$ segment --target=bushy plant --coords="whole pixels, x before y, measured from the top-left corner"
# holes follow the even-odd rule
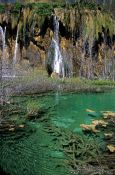
[[[19,13],[20,11],[23,6],[21,3],[15,3],[12,8],[12,12],[15,13]]]
[[[5,6],[2,4],[0,4],[0,13],[4,13],[5,11]]]
[[[43,112],[44,114],[44,106],[41,104],[35,101],[28,101],[27,106],[27,116],[28,118],[32,118],[35,117],[33,118],[40,116]]]

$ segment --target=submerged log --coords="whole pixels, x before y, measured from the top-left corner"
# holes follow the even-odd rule
[[[101,112],[97,112],[90,109],[86,109],[86,111],[89,113],[87,114],[93,117],[97,117],[102,116],[102,113]]]

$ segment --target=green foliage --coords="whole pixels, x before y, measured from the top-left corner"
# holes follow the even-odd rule
[[[36,13],[40,15],[50,15],[52,13],[53,9],[51,5],[46,3],[38,3],[40,4],[36,4],[34,11]]]
[[[86,8],[92,10],[96,10],[97,8],[97,4],[92,2],[87,1],[87,2],[82,1],[84,2],[82,2],[78,1],[78,2],[70,4],[66,4],[67,7],[70,8],[77,8],[82,9]]]
[[[17,2],[18,3],[15,3],[12,7],[12,12],[15,13],[19,13],[21,9],[23,6],[22,4]]]
[[[40,2],[42,3],[31,3],[26,5],[26,6],[31,8],[32,10],[33,8],[33,12],[39,15],[44,15],[42,16],[51,15],[54,10],[54,8],[61,8],[65,7],[65,4],[63,3],[44,3]]]
[[[109,86],[115,86],[115,82],[114,81],[106,80],[95,80],[91,81],[93,83],[91,84],[102,86],[106,85]]]
[[[64,3],[54,3],[52,4],[53,8],[62,8],[66,7],[66,4]]]
[[[35,111],[39,111],[43,110],[43,105],[35,101],[28,101],[27,106],[27,111],[31,111],[31,110]]]
[[[2,4],[0,4],[0,13],[4,13],[5,11],[5,6]]]
[[[84,3],[80,3],[80,7],[83,8],[87,8],[91,10],[96,10],[97,8],[97,4],[96,3],[88,2],[82,2]]]

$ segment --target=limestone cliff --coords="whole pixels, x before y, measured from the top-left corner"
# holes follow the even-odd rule
[[[101,77],[114,79],[115,53],[115,23],[114,19],[111,14],[106,12],[98,6],[93,4],[84,6],[75,5],[56,4],[54,3],[53,5],[45,3],[35,3],[31,4],[27,4],[26,6],[19,4],[6,6],[3,12],[1,9],[0,20],[0,25],[2,28],[6,28],[6,43],[7,47],[6,52],[6,59],[12,60],[14,52],[15,42],[17,32],[17,28],[19,30],[18,45],[19,55],[20,64],[23,63],[33,66],[46,66],[48,50],[50,46],[54,31],[53,16],[56,15],[59,21],[59,27],[60,45],[62,54],[65,58],[69,64],[70,60],[73,64],[73,75],[78,76],[83,76],[88,78]]]

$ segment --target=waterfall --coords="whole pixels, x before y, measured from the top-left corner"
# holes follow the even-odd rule
[[[2,52],[1,67],[1,74],[2,78],[10,78],[15,77],[15,64],[17,63],[17,59],[18,43],[18,30],[17,28],[17,32],[15,44],[14,54],[12,63],[11,65],[8,59],[6,59],[6,44],[5,40],[6,38],[6,27],[3,29],[0,25],[0,41]]]
[[[6,26],[4,32],[3,29],[0,25],[0,33],[2,44],[2,58],[4,61],[5,57],[5,40],[6,30]]]
[[[3,45],[3,59],[5,59],[5,54],[6,42],[5,43],[6,35],[6,26],[4,32]]]
[[[6,30],[6,26],[4,30],[3,29],[0,25],[0,40],[2,53],[1,54],[1,79],[4,75],[4,73],[6,66],[5,53],[5,47],[6,45],[5,40]]]
[[[3,71],[5,64],[5,40],[6,30],[6,26],[4,31],[3,29],[0,25],[0,40],[1,44],[2,54],[0,64],[0,72],[1,70],[0,75],[0,83],[1,81],[0,85],[1,83],[0,94],[0,104],[3,105],[3,103],[5,100],[5,94],[4,89],[2,85]]]
[[[48,56],[48,58],[51,60],[49,61],[51,64],[53,73],[55,73],[60,77],[65,77],[64,61],[63,56],[62,56],[60,47],[59,42],[59,22],[56,16],[55,15],[53,20],[54,30],[54,38],[53,36],[52,41],[49,49]]]
[[[47,71],[49,75],[49,76],[57,78],[59,77],[61,78],[68,77],[68,78],[72,76],[73,74],[73,62],[71,56],[72,58],[71,54],[72,55],[69,49],[65,49],[66,47],[67,46],[60,47],[59,36],[59,22],[56,16],[53,17],[54,34],[53,38],[52,39],[51,44],[48,50],[48,55],[47,62],[46,67],[47,65]],[[60,40],[63,41],[63,40],[64,39]]]
[[[15,45],[14,52],[13,63],[13,67],[17,62],[17,57],[18,45],[18,40],[19,30],[17,26],[17,31]]]
[[[18,40],[19,32],[19,28],[17,26],[17,32],[16,37],[14,50],[13,63],[13,77],[17,76],[16,75],[16,65],[18,61],[17,53],[18,49]]]
[[[54,50],[55,48],[54,53],[54,59],[53,68],[53,72],[54,72],[63,77],[65,76],[64,65],[63,59],[60,48],[59,41],[59,22],[56,16],[54,16],[54,39],[53,37],[52,41],[54,45]]]
[[[53,72],[54,72],[63,77],[65,76],[64,69],[63,57],[62,57],[58,43],[54,38],[52,41],[53,42],[55,51],[54,50],[55,53],[53,67]]]

